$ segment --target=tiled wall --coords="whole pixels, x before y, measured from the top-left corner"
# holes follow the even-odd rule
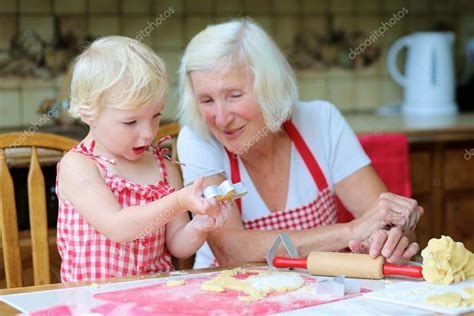
[[[301,98],[306,100],[318,98],[330,100],[345,112],[368,111],[380,106],[401,100],[401,90],[388,75],[385,64],[387,48],[396,39],[411,32],[431,30],[434,23],[441,20],[453,26],[457,33],[457,59],[461,61],[463,39],[474,34],[474,1],[468,0],[434,1],[422,0],[208,0],[18,0],[0,0],[0,62],[7,58],[10,40],[13,34],[31,29],[39,33],[47,43],[51,43],[54,37],[53,16],[58,16],[64,28],[71,30],[81,37],[85,34],[97,35],[120,34],[134,37],[147,26],[147,21],[154,21],[159,15],[172,8],[173,13],[143,41],[157,50],[167,63],[169,71],[174,78],[165,118],[174,118],[177,98],[176,89],[176,73],[181,53],[189,39],[208,24],[244,15],[252,16],[270,33],[285,52],[289,50],[296,32],[312,31],[322,34],[326,32],[325,16],[333,14],[336,28],[349,32],[359,30],[368,34],[405,6],[409,13],[386,32],[384,37],[377,40],[374,44],[381,49],[381,58],[369,67],[357,70],[348,70],[335,67],[318,71],[301,71],[297,73]],[[64,80],[60,77],[52,80],[9,78],[0,78],[0,127],[28,125],[41,117],[36,112],[38,105],[44,98],[57,96]]]

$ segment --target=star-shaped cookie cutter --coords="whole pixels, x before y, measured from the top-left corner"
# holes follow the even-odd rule
[[[206,187],[203,191],[203,196],[207,199],[215,198],[219,202],[227,200],[235,200],[240,198],[249,192],[247,190],[242,182],[233,183],[229,180],[225,180],[219,185],[213,185]]]

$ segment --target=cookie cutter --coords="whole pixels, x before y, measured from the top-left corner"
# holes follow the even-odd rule
[[[284,270],[289,270],[293,268],[276,268],[273,263],[273,261],[276,256],[277,250],[281,242],[284,246],[288,253],[290,258],[300,258],[300,257],[297,250],[291,241],[289,236],[288,233],[282,233],[277,236],[277,238],[271,247],[268,251],[266,257],[267,263],[271,268],[275,269]]]
[[[219,185],[213,185],[206,187],[203,191],[203,196],[207,199],[215,198],[219,202],[227,200],[235,200],[240,198],[249,192],[248,191],[241,181],[234,184],[229,180],[225,180]]]

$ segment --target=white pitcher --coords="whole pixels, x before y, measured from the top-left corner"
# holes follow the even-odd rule
[[[454,40],[454,34],[451,32],[418,32],[402,37],[393,43],[388,52],[388,56],[387,60],[389,73],[397,83],[404,87],[404,99],[402,103],[402,114],[409,116],[448,115],[457,114],[457,107],[455,101],[455,79],[452,47]],[[404,47],[408,48],[405,66],[405,76],[401,75],[396,64],[397,53]]]

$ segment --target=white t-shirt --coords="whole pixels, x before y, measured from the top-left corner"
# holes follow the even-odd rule
[[[310,102],[297,102],[293,108],[292,121],[300,133],[319,165],[331,190],[334,191],[334,185],[361,168],[370,164],[370,160],[363,150],[354,133],[336,107],[327,101],[312,101]],[[200,175],[208,176],[223,173],[227,178],[231,178],[229,158],[223,146],[215,138],[203,139],[198,133],[185,125],[180,132],[177,143],[178,155],[181,162],[185,164],[182,168],[185,185],[191,183]],[[305,163],[292,142],[291,151],[290,175],[286,211],[308,204],[318,195],[318,189]],[[242,207],[242,219],[246,221],[262,217],[271,213],[268,209],[260,196],[240,159],[238,159],[241,178],[249,192],[241,199]],[[194,268],[208,267],[214,258],[207,243],[197,253]]]

